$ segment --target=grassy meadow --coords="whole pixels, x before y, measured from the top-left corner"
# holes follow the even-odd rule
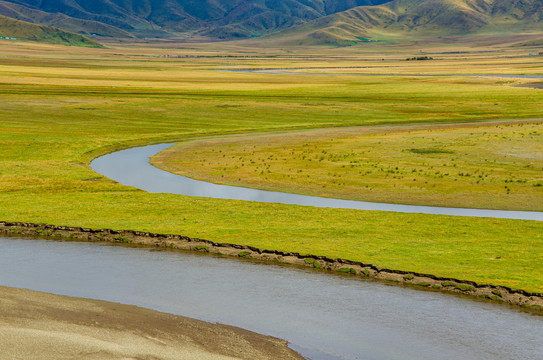
[[[538,90],[511,86],[524,84],[534,80],[453,77],[437,78],[374,76],[284,76],[213,71],[228,68],[309,68],[338,67],[367,68],[376,73],[384,66],[380,56],[387,56],[387,71],[409,67],[414,74],[436,64],[404,61],[413,49],[387,49],[356,53],[356,49],[331,49],[290,51],[245,49],[230,45],[186,45],[178,49],[116,45],[106,49],[67,48],[34,44],[0,44],[0,220],[173,233],[212,240],[301,253],[346,258],[388,268],[432,274],[543,292],[543,223],[532,221],[466,218],[414,214],[326,209],[198,198],[164,194],[149,194],[114,182],[93,172],[88,166],[92,158],[116,149],[164,141],[211,138],[222,142],[220,135],[278,133],[293,139],[291,152],[280,153],[280,158],[295,165],[303,154],[296,133],[310,129],[359,127],[370,133],[373,128],[499,121],[531,120],[523,125],[526,138],[534,138],[530,146],[537,150],[537,137],[541,135],[541,124],[532,120],[541,118],[542,93]],[[473,54],[473,64],[500,63],[504,72],[538,73],[542,59],[526,57],[502,60],[493,55]],[[368,138],[348,136],[343,145],[323,136],[314,140],[339,152]],[[508,126],[476,127],[470,131],[494,131],[521,144],[525,140]],[[541,187],[533,186],[541,159],[535,159],[534,167],[517,176],[527,181],[524,185],[540,197]],[[404,147],[409,141],[406,132],[381,134],[386,145]],[[456,149],[459,165],[468,163],[470,148]],[[431,148],[420,133],[408,149]],[[463,135],[444,129],[442,136],[453,142]],[[445,55],[441,66],[452,67],[457,57]],[[371,156],[377,157],[382,150],[372,146]],[[411,158],[420,154],[404,152],[400,155]],[[421,181],[430,171],[421,168]],[[484,169],[494,175],[496,169]],[[490,139],[498,143],[501,137]]]
[[[502,122],[426,125],[394,125],[305,131],[288,134],[226,137],[215,139],[187,141],[163,152],[151,162],[157,166],[173,172],[218,183],[321,196],[369,201],[441,206],[543,211],[543,118],[534,122]]]

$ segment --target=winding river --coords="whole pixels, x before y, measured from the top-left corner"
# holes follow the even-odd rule
[[[432,359],[501,360],[517,359],[536,360],[543,358],[541,339],[543,317],[520,312],[512,308],[434,292],[422,291],[352,278],[319,273],[314,271],[207,256],[164,251],[135,249],[110,245],[7,238],[0,238],[0,274],[11,274],[2,280],[2,285],[27,288],[59,294],[113,301],[136,305],[213,322],[220,322],[288,340],[292,348],[311,360],[428,360]],[[97,172],[120,183],[147,191],[218,198],[324,207],[536,220],[543,221],[543,213],[535,212],[448,208],[375,203],[324,198],[213,184],[176,175],[151,166],[148,159],[173,144],[161,144],[123,150],[95,159],[90,166]]]
[[[289,340],[292,348],[312,360],[509,360],[513,359],[538,360],[543,358],[542,332],[543,317],[530,315],[508,307],[429,291],[422,291],[363,280],[353,277],[333,276],[308,270],[255,263],[203,255],[145,249],[135,249],[104,244],[0,237],[0,284],[64,295],[98,299],[136,305],[213,322],[228,324]],[[250,189],[206,183],[165,172],[150,165],[148,158],[172,145],[162,144],[124,150],[101,157],[92,162],[91,167],[97,172],[121,183],[151,192],[161,192],[197,196],[326,207],[469,216],[497,217],[543,221],[543,213],[531,212],[444,208],[374,203],[323,198]]]
[[[311,360],[432,360],[438,358],[442,360],[508,360],[513,359],[538,360],[543,358],[541,339],[543,317],[521,312],[513,308],[435,292],[417,290],[349,277],[333,276],[313,271],[203,255],[87,243],[0,237],[0,285],[24,288],[58,294],[132,304],[170,313],[236,326],[260,333],[286,339],[294,350]],[[528,212],[440,208],[359,202],[280,193],[213,184],[178,176],[151,166],[148,158],[172,144],[161,144],[124,150],[95,159],[91,165],[94,170],[121,183],[148,191],[232,199],[316,206],[470,216],[487,216],[537,220],[543,221],[543,213]]]
[[[64,295],[118,302],[235,326],[288,340],[294,350],[313,360],[514,360],[543,360],[542,330],[543,317],[527,314],[508,307],[429,291],[422,291],[349,277],[290,267],[257,264],[252,262],[187,253],[131,248],[103,244],[0,237],[0,285],[23,288]]]
[[[183,195],[238,200],[265,202],[321,207],[370,210],[462,216],[505,218],[543,221],[543,212],[494,210],[421,206],[367,202],[327,198],[269,191],[215,184],[188,178],[159,169],[149,164],[149,158],[159,152],[172,146],[172,144],[159,144],[123,150],[97,158],[91,164],[91,168],[97,172],[124,185],[132,186],[149,192],[178,194]]]

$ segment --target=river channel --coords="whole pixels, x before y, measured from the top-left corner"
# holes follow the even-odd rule
[[[514,360],[539,360],[543,358],[543,317],[527,314],[508,307],[434,292],[416,290],[344,276],[326,274],[297,268],[255,263],[211,256],[151,249],[138,249],[95,243],[67,242],[0,236],[0,285],[23,288],[65,295],[131,304],[208,321],[232,325],[288,340],[296,351],[313,360],[359,359],[364,360]]]
[[[500,78],[538,79],[543,79],[543,75],[502,74],[442,74],[398,73],[373,73],[325,72],[308,72],[311,70],[331,70],[324,68],[316,68],[312,69],[306,68],[287,68],[283,69],[255,69],[235,70],[227,69],[217,70],[217,71],[241,73],[249,73],[271,75],[287,75],[310,76],[346,76],[389,77],[477,77]],[[345,70],[349,70],[349,68],[343,68]]]
[[[174,144],[160,144],[123,150],[97,158],[91,164],[91,168],[97,172],[124,185],[132,186],[149,192],[178,194],[183,195],[238,200],[290,204],[319,207],[388,211],[411,213],[420,213],[446,215],[519,219],[543,221],[543,212],[494,210],[420,206],[346,200],[277,192],[209,183],[177,175],[157,168],[149,164],[149,158],[159,152],[172,146]]]
[[[351,76],[374,77],[402,77],[406,78],[453,77],[470,77],[493,78],[506,78],[529,79],[543,79],[543,75],[502,74],[432,74],[388,73],[384,74],[372,73],[326,72],[309,72],[310,70],[314,71],[319,70],[332,70],[329,68],[316,68],[312,69],[304,68],[286,68],[284,69],[255,69],[235,70],[229,69],[215,70],[217,71],[254,74],[275,75],[313,76]],[[521,87],[536,89],[543,89],[543,83],[538,83],[534,84],[517,85]],[[333,68],[335,69],[352,70],[352,68]]]

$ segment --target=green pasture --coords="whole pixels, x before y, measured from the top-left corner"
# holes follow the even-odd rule
[[[67,56],[52,48],[48,50],[18,49],[19,61],[15,61],[9,49],[0,49],[0,220],[102,228],[128,229],[179,234],[222,242],[252,245],[256,247],[351,259],[387,268],[428,273],[543,292],[543,224],[539,222],[325,209],[184,197],[175,195],[151,194],[120,185],[93,172],[88,166],[91,158],[112,150],[135,145],[213,135],[294,130],[324,127],[369,126],[381,124],[444,123],[499,119],[531,119],[541,116],[541,93],[536,90],[505,86],[492,79],[465,82],[462,78],[437,79],[374,77],[282,76],[228,73],[207,70],[197,59],[169,61],[156,57],[135,57],[126,49],[129,62],[108,50],[75,50]],[[231,66],[231,59],[206,59],[207,67]],[[283,59],[274,64],[281,68]]]
[[[441,206],[543,211],[543,118],[533,122],[482,122],[475,124],[406,125],[361,127],[299,132],[295,133],[228,137],[210,140],[188,141],[162,153],[151,161],[157,166],[173,172],[214,182],[272,190],[368,201]]]

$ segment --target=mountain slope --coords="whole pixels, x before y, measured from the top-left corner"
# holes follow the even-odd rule
[[[93,33],[108,36],[165,36],[189,31],[216,38],[235,38],[257,36],[358,6],[380,4],[390,0],[92,0],[1,0],[0,5],[0,14],[40,24],[54,25],[64,29],[85,34]]]
[[[10,18],[0,15],[0,35],[6,37],[36,41],[48,43],[74,46],[93,47],[102,47],[102,46],[81,35],[67,32],[53,27],[38,25]]]
[[[0,14],[11,18],[42,25],[52,26],[69,32],[80,33],[87,35],[96,34],[101,36],[118,37],[133,37],[130,33],[122,30],[113,26],[96,21],[79,19],[71,17],[61,13],[49,13],[39,10],[26,7],[21,5],[0,0]]]
[[[416,39],[434,37],[448,37],[487,33],[506,34],[516,32],[543,32],[543,1],[539,0],[396,0],[379,6],[362,6],[321,18],[287,30],[278,34],[287,42],[295,44],[323,44],[348,45],[369,39]]]

